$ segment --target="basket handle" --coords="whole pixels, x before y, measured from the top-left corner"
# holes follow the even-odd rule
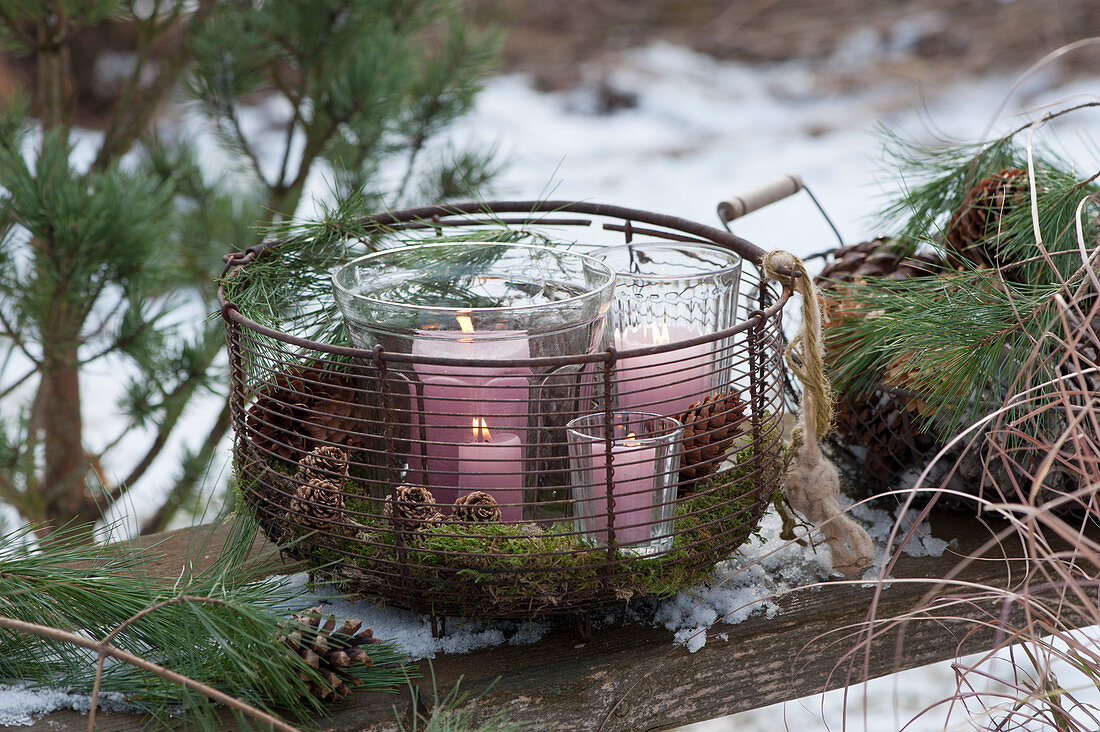
[[[723,223],[727,223],[771,204],[779,201],[803,190],[804,186],[800,176],[793,174],[788,174],[758,186],[734,195],[720,202],[717,207],[717,213]]]

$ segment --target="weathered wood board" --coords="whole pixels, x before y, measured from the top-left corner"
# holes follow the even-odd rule
[[[896,631],[888,632],[873,643],[868,665],[861,650],[850,669],[846,659],[856,645],[858,629],[865,620],[875,587],[830,582],[822,587],[799,590],[779,599],[780,611],[771,619],[758,614],[736,625],[717,625],[710,629],[705,647],[693,654],[672,643],[669,631],[637,625],[596,630],[591,641],[583,644],[570,623],[564,622],[535,646],[499,646],[463,655],[443,656],[420,664],[421,677],[414,684],[430,704],[432,672],[442,695],[462,679],[462,689],[478,698],[474,707],[479,718],[499,713],[537,729],[586,730],[647,730],[673,727],[784,701],[989,647],[994,633],[962,622],[913,622],[906,624],[900,650]],[[997,526],[958,516],[938,516],[933,519],[933,535],[955,544],[942,558],[901,558],[893,572],[894,581],[882,590],[877,616],[886,620],[906,613],[965,556],[974,552]],[[393,695],[358,693],[332,708],[332,718],[317,721],[319,728],[337,730],[396,729],[396,714],[411,714],[410,688]],[[153,537],[159,556],[151,570],[171,577],[188,557],[198,566],[215,558],[226,530],[205,528]],[[962,570],[957,579],[1005,587],[1020,566],[1002,546],[989,557]],[[33,730],[84,729],[87,718],[72,712],[47,715]],[[143,723],[136,717],[114,714],[101,717],[100,729],[139,730]],[[954,607],[952,615],[979,615],[980,609]],[[271,552],[270,547],[257,546],[256,552]],[[206,536],[205,550],[197,541]]]

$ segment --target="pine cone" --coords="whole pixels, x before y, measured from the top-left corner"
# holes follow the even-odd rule
[[[710,395],[700,402],[693,403],[678,419],[683,425],[684,431],[680,478],[683,490],[688,490],[688,485],[717,471],[721,463],[732,449],[737,437],[744,433],[743,425],[746,419],[745,411],[746,406],[737,392],[725,392]]]
[[[896,240],[882,237],[871,240],[837,248],[828,253],[827,264],[815,280],[815,285],[827,295],[823,302],[823,326],[829,338],[829,328],[844,317],[861,317],[861,312],[845,295],[845,285],[863,283],[869,277],[878,277],[900,281],[915,277],[927,276],[943,272],[945,268],[940,256],[930,253],[909,254],[905,247]],[[827,351],[844,351],[835,344],[830,349],[827,343]]]
[[[338,444],[354,451],[376,446],[375,439],[368,435],[370,413],[357,388],[362,389],[361,379],[353,375],[326,369],[319,362],[317,366],[304,366],[276,375],[274,381],[261,391],[256,401],[248,410],[246,421],[250,439],[263,452],[273,454],[293,465],[319,444]]]
[[[860,482],[873,485],[877,489],[889,489],[906,470],[923,463],[930,450],[934,452],[938,445],[938,437],[919,428],[917,415],[908,398],[883,390],[877,390],[869,394],[846,395],[838,402],[835,420],[835,430],[849,445],[863,448],[856,463],[847,467]]]
[[[442,522],[444,517],[438,509],[435,499],[431,492],[423,486],[409,485],[401,485],[396,490],[396,501],[392,498],[387,499],[382,514],[387,518],[391,518],[399,528],[409,531],[413,531],[434,524]]]
[[[475,522],[499,522],[502,517],[501,511],[495,498],[488,493],[481,491],[474,491],[457,499],[453,513],[454,518],[460,521]]]
[[[814,282],[821,290],[830,290],[838,283],[851,283],[862,282],[868,277],[883,277],[895,280],[901,280],[934,274],[943,271],[943,261],[935,254],[919,252],[910,255],[898,241],[884,237],[879,237],[872,240],[837,248],[828,253],[828,262]]]
[[[336,620],[334,615],[329,615],[322,626],[323,611],[321,606],[314,606],[301,615],[293,615],[296,627],[280,624],[285,634],[278,637],[277,642],[285,643],[324,679],[319,683],[304,671],[300,673],[301,680],[309,683],[309,692],[321,700],[344,697],[350,694],[350,686],[357,686],[362,682],[348,670],[358,666],[369,667],[373,664],[370,655],[361,647],[382,642],[374,637],[370,627],[361,630],[362,621],[347,619],[339,629],[334,631]]]
[[[339,485],[325,478],[314,477],[299,485],[289,503],[287,519],[292,525],[296,524],[310,530],[314,530],[348,536],[352,527],[344,525],[346,521],[344,496]]]
[[[999,266],[1003,271],[1013,269],[1012,262],[1005,261],[1005,255],[997,247],[998,224],[1001,218],[1014,208],[1027,203],[1029,190],[1026,172],[1019,169],[1005,169],[980,181],[968,192],[947,226],[945,237],[949,249],[958,256],[982,267]]]
[[[349,456],[344,450],[333,446],[318,446],[300,460],[297,476],[299,480],[306,481],[312,478],[322,478],[328,480],[338,480],[342,481],[348,477],[349,469]]]

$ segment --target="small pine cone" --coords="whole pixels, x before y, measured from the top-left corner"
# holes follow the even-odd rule
[[[395,498],[387,498],[383,511],[384,517],[393,519],[398,528],[413,531],[434,524],[442,522],[444,517],[438,509],[435,499],[431,492],[423,486],[409,485],[401,485],[396,490]]]
[[[320,478],[328,480],[342,480],[348,478],[349,458],[347,452],[338,447],[330,446],[318,446],[300,460],[297,476],[299,480],[306,481],[312,478]]]
[[[357,686],[362,682],[349,671],[356,667],[370,667],[373,661],[363,647],[382,642],[374,637],[371,627],[361,629],[362,623],[358,620],[348,619],[336,630],[336,616],[330,615],[323,621],[323,611],[321,606],[315,606],[302,614],[293,616],[294,624],[279,624],[284,633],[278,637],[277,642],[284,643],[322,677],[320,681],[304,672],[300,673],[301,681],[309,683],[309,692],[321,700],[336,699],[350,695],[350,686]]]
[[[350,527],[343,525],[347,522],[343,492],[337,484],[324,478],[315,477],[299,485],[289,503],[287,520],[308,529],[343,535],[349,534]]]
[[[947,226],[945,237],[948,248],[958,256],[982,267],[999,266],[1006,269],[1013,263],[1004,261],[1003,253],[998,250],[996,239],[999,220],[1016,206],[1024,205],[1028,198],[1028,180],[1025,171],[1018,169],[1005,169],[980,181],[968,192]]]
[[[491,495],[483,491],[475,491],[458,498],[453,512],[454,518],[460,521],[475,522],[499,522],[502,517],[501,511],[495,498]]]
[[[700,402],[692,404],[678,419],[683,424],[684,430],[680,478],[683,490],[689,490],[690,484],[715,472],[732,449],[737,437],[744,433],[745,412],[746,406],[737,392],[724,392],[710,395]]]

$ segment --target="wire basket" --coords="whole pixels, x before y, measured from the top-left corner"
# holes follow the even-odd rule
[[[369,216],[371,246],[384,248],[387,237],[432,236],[504,225],[563,239],[576,231],[590,244],[649,242],[716,245],[737,252],[745,261],[734,326],[684,342],[619,351],[610,346],[577,356],[545,354],[496,362],[485,370],[525,373],[523,389],[486,390],[483,379],[457,380],[442,402],[425,391],[423,368],[475,369],[480,363],[431,354],[367,350],[313,341],[255,322],[219,290],[228,343],[236,478],[239,491],[271,540],[343,590],[439,617],[523,618],[585,611],[646,596],[668,594],[706,579],[714,567],[753,535],[779,484],[782,467],[782,311],[790,291],[762,281],[756,267],[764,252],[745,240],[715,228],[671,216],[595,203],[528,201],[460,204],[412,209]],[[677,438],[678,463],[672,469],[640,447],[624,452],[611,431],[620,399],[698,373],[700,347],[712,355],[708,384],[690,395],[694,406],[674,416],[684,426]],[[478,417],[473,417],[473,439],[437,427],[440,413],[462,426],[473,413],[523,415],[524,424],[493,450],[478,441]],[[596,484],[580,491],[576,451],[569,453],[570,423],[586,415],[606,423],[587,458],[597,460]],[[276,241],[227,257],[225,279],[244,276],[257,261],[281,255]],[[645,483],[662,470],[672,470],[664,495],[630,490],[631,480]],[[642,411],[660,412],[662,402],[654,396],[630,401]]]

